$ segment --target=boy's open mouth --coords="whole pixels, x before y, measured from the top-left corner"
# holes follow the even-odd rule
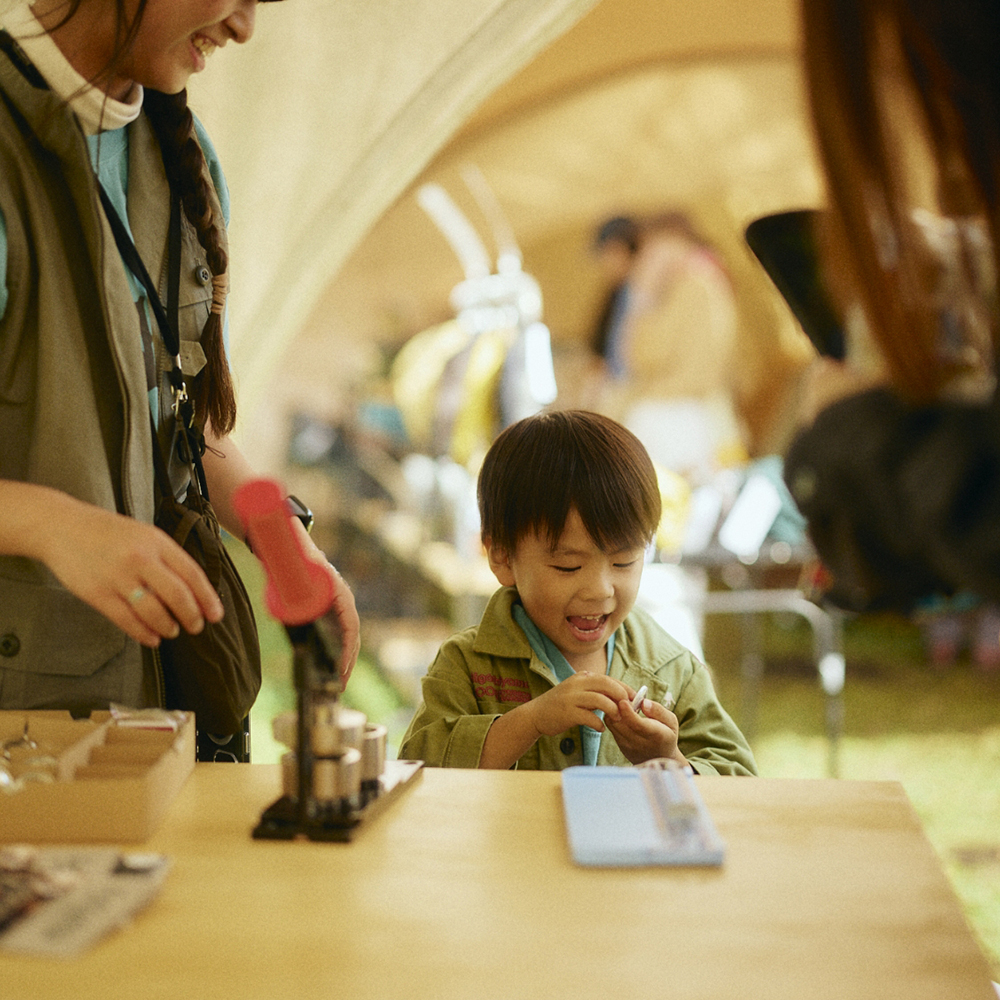
[[[570,616],[566,619],[572,627],[579,632],[584,633],[594,633],[600,631],[603,627],[608,618],[607,614],[597,616]]]

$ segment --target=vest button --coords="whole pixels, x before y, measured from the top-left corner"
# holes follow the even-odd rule
[[[206,286],[210,284],[212,279],[212,275],[208,267],[203,265],[195,268],[195,277],[201,284]]]
[[[0,656],[10,658],[15,656],[19,653],[20,647],[20,641],[16,635],[11,632],[0,637]]]
[[[561,752],[565,755],[569,756],[575,751],[575,742],[573,738],[569,737],[565,737],[561,741],[559,745]]]

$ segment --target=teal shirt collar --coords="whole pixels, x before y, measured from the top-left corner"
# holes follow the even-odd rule
[[[566,680],[575,672],[555,643],[536,626],[520,603],[514,603],[511,610],[513,618],[523,631],[533,651],[552,671],[559,682]],[[587,766],[596,766],[601,733],[586,726],[579,726],[584,762]],[[610,671],[615,637],[613,632],[607,643],[607,658],[606,671]],[[598,710],[594,713],[603,720],[603,712]]]

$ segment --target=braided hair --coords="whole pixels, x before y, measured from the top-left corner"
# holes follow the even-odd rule
[[[228,258],[223,239],[223,220],[217,217],[211,196],[211,182],[206,169],[204,155],[195,137],[193,117],[188,107],[186,89],[172,95],[146,88],[144,99],[144,108],[159,142],[166,172],[172,190],[180,200],[183,212],[194,228],[213,277],[213,302],[200,340],[208,363],[195,383],[192,396],[199,421],[209,420],[216,435],[223,436],[231,432],[235,424],[236,410],[235,394],[224,347],[222,317],[228,286]]]

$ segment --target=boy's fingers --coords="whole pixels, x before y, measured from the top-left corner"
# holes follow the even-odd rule
[[[676,716],[660,702],[648,698],[643,701],[642,708],[643,714],[649,718],[667,725],[676,724]]]
[[[622,699],[629,696],[629,689],[623,683],[605,675],[589,675],[593,680],[592,690],[597,691],[606,696],[612,701],[616,703]]]
[[[588,712],[579,720],[579,725],[582,725],[601,733],[607,728],[600,718],[596,716],[593,712]]]
[[[599,690],[591,692],[585,703],[586,707],[591,711],[602,710],[607,716],[616,719],[620,716],[619,702],[614,695]]]

